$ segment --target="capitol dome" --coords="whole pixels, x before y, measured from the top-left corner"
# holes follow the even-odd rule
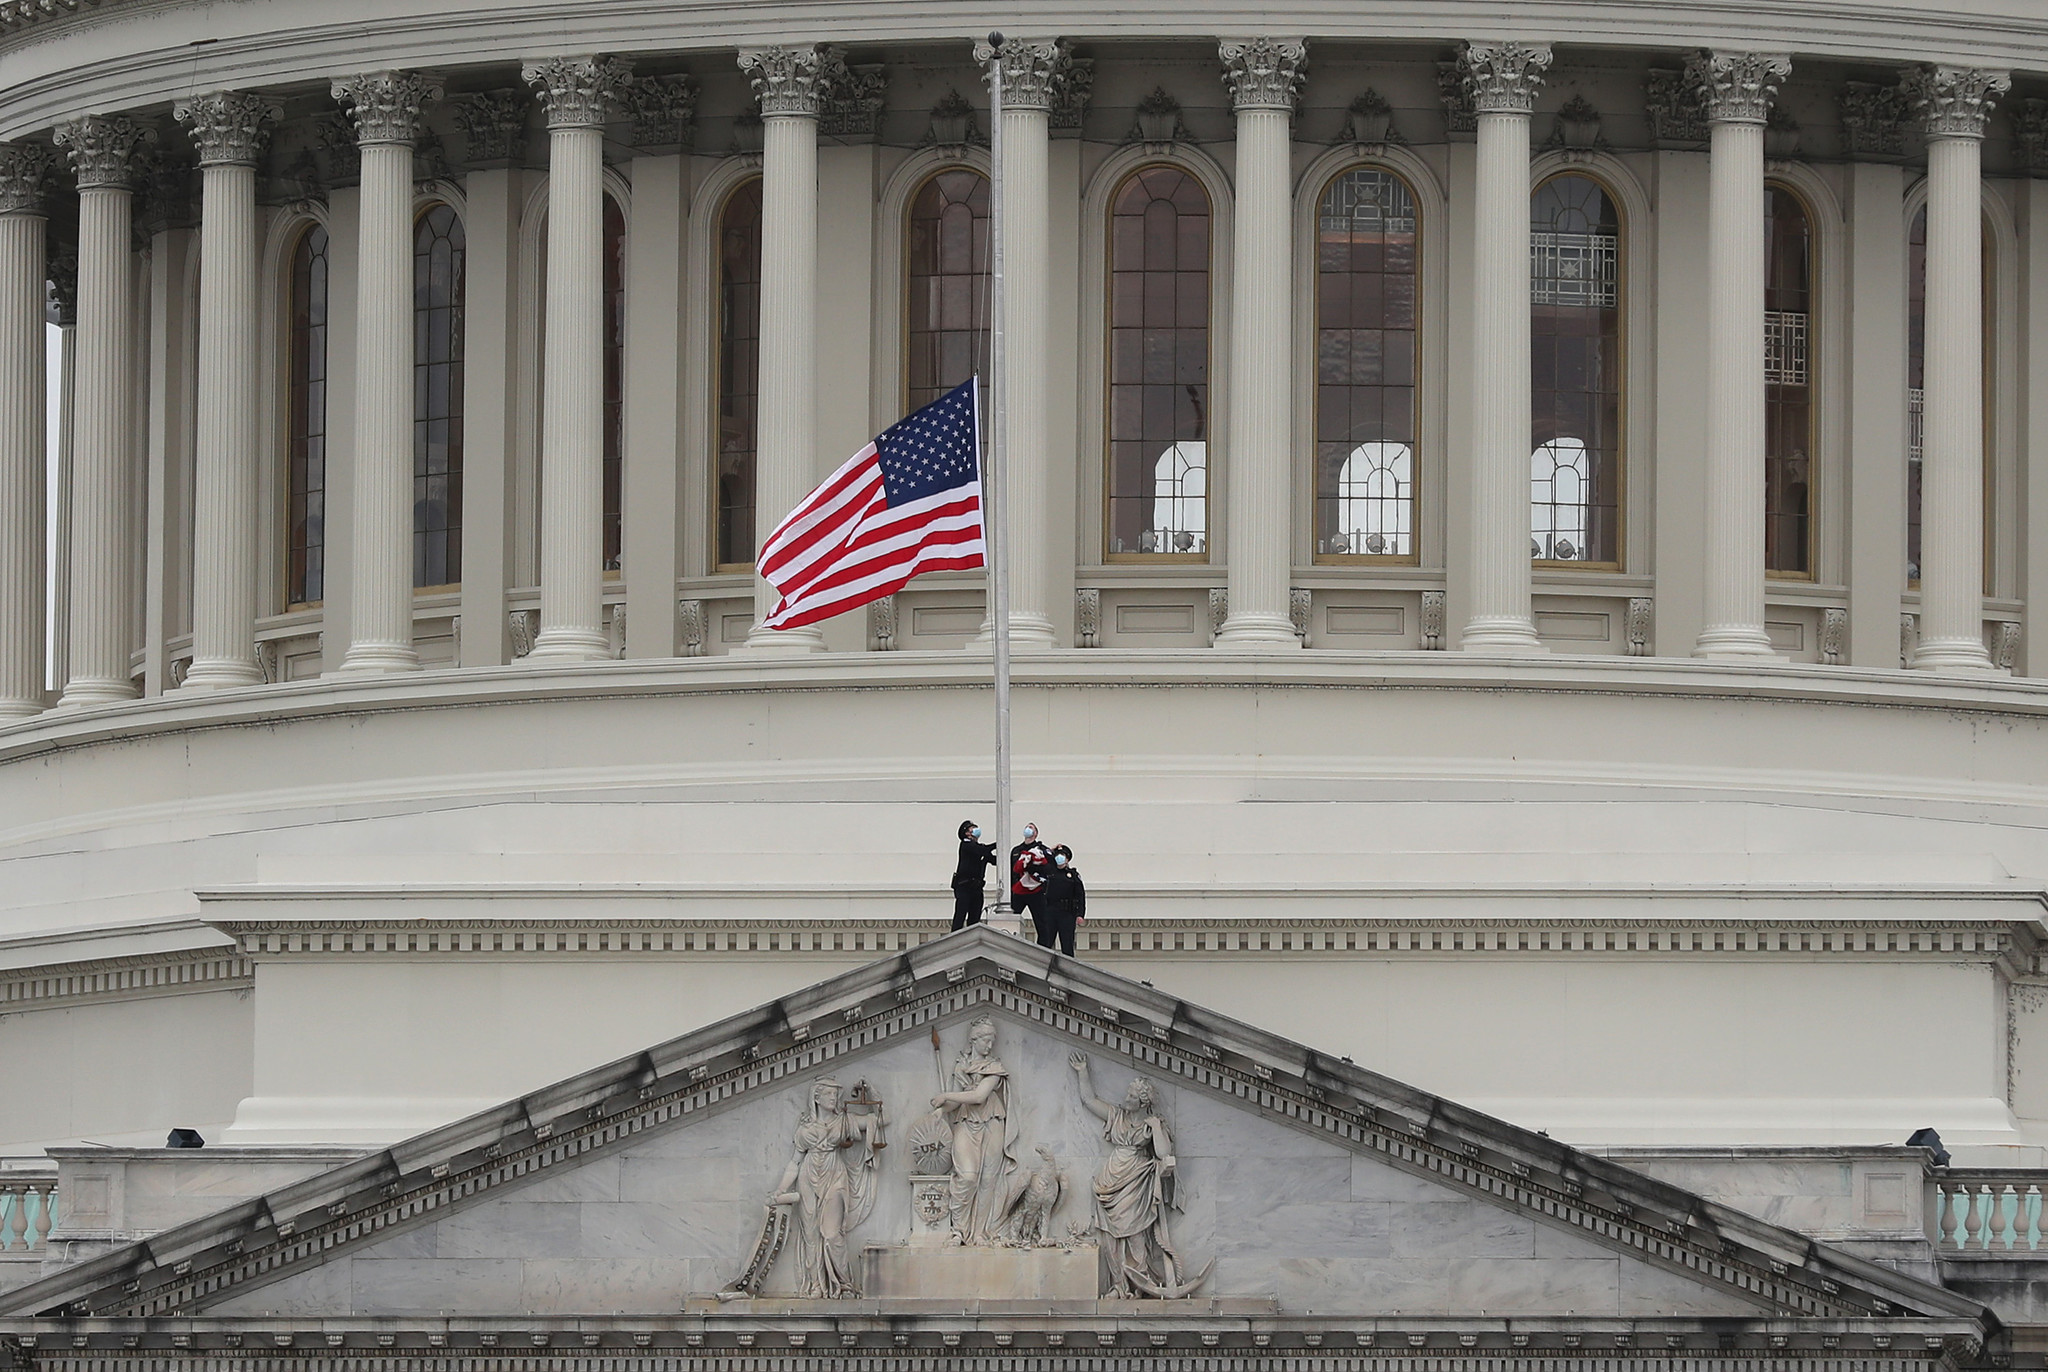
[[[1017,817],[1072,845],[1093,893],[1080,959],[1535,1132],[1697,1183],[1708,1157],[1887,1159],[1928,1126],[1977,1181],[1925,1174],[1934,1246],[1968,1247],[1974,1190],[2031,1252],[2048,1164],[2048,640],[2029,612],[2048,597],[2048,220],[2048,18],[2035,0],[1728,0],[942,5],[920,0],[0,0],[0,1149],[0,1268],[44,1232],[139,1237],[48,1200],[47,1158],[154,1145],[176,1126],[277,1169],[382,1147],[945,936],[955,826],[993,820],[993,655],[983,574],[943,572],[811,630],[769,631],[755,548],[807,491],[889,424],[979,372],[1000,314]],[[991,295],[991,65],[1001,70],[1005,291]]]

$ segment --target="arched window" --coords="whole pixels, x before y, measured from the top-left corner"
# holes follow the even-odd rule
[[[1907,581],[1916,584],[1920,578],[1922,523],[1922,459],[1924,435],[1924,404],[1927,213],[1923,205],[1914,216],[1909,232],[1907,531]],[[1986,587],[1991,584],[1992,455],[1995,420],[1992,361],[1994,332],[1992,284],[1996,279],[1994,268],[1994,240],[1987,225],[1982,240],[1983,306],[1983,390],[1985,523],[1984,568]]]
[[[1569,173],[1546,180],[1532,195],[1531,252],[1532,296],[1532,557],[1544,562],[1617,564],[1619,556],[1622,372],[1620,313],[1623,273],[1619,215],[1613,197],[1591,177]]]
[[[454,585],[461,579],[465,234],[462,223],[452,206],[437,203],[418,217],[415,236],[415,433],[414,586],[419,587]]]
[[[1765,554],[1767,571],[1778,576],[1806,577],[1811,575],[1813,413],[1812,378],[1814,300],[1811,220],[1804,203],[1789,188],[1773,184],[1766,191],[1765,444],[1766,497]]]
[[[936,174],[925,181],[911,201],[908,229],[907,410],[935,400],[976,373],[986,376],[989,354],[989,182],[978,170],[956,167]]]
[[[733,569],[752,565],[756,534],[754,505],[759,362],[762,202],[762,183],[757,177],[742,184],[728,195],[719,220],[717,462],[716,524],[715,539],[719,567]]]
[[[1317,208],[1316,548],[1319,556],[1414,558],[1413,501],[1417,436],[1418,224],[1413,192],[1403,180],[1389,171],[1357,166],[1330,181]]]
[[[327,350],[329,235],[325,228],[317,224],[302,232],[294,252],[290,285],[290,317],[286,494],[287,572],[286,602],[294,606],[319,603],[324,597],[324,538],[327,406]]]
[[[1205,555],[1208,540],[1206,499],[1211,213],[1208,196],[1192,174],[1171,165],[1152,165],[1129,174],[1112,198],[1109,257],[1109,434],[1108,453],[1109,555]]]
[[[623,393],[626,298],[626,222],[623,210],[610,195],[603,196],[604,353],[603,366],[604,405],[603,494],[603,567],[608,573],[621,571],[623,546]]]

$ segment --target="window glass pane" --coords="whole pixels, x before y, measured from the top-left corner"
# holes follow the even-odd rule
[[[744,183],[728,196],[720,220],[720,259],[718,288],[717,525],[715,532],[718,563],[726,567],[752,563],[756,537],[754,504],[757,431],[758,351],[760,295],[762,183],[758,178]]]
[[[1417,213],[1411,189],[1397,175],[1362,166],[1342,173],[1326,187],[1318,208],[1316,483],[1316,551],[1322,555],[1411,557],[1415,554],[1413,509],[1417,440],[1405,388],[1412,383],[1412,335],[1398,331],[1412,327]]]
[[[465,242],[464,227],[452,207],[441,203],[430,208],[417,220],[415,236],[415,410],[414,586],[453,585],[461,580],[460,549],[462,486],[462,385]]]
[[[329,237],[325,228],[316,225],[303,233],[294,254],[290,291],[289,396],[286,533],[287,603],[295,605],[321,601],[324,593],[324,512],[328,258]]]
[[[1813,283],[1811,225],[1803,202],[1786,187],[1767,187],[1766,212],[1765,386],[1766,425],[1765,438],[1766,503],[1765,566],[1771,572],[1804,576],[1811,572],[1812,436]]]
[[[1545,561],[1614,563],[1618,559],[1621,440],[1619,429],[1622,371],[1619,321],[1623,272],[1618,213],[1613,200],[1597,181],[1582,175],[1562,175],[1545,182],[1533,193],[1531,221],[1532,400],[1531,519],[1533,557]]]
[[[990,339],[989,182],[981,173],[966,167],[942,171],[925,181],[911,201],[908,226],[907,408],[915,409],[934,400],[974,375],[987,372]]]
[[[1207,552],[1206,488],[1210,209],[1207,195],[1193,176],[1173,166],[1152,166],[1129,175],[1112,199],[1110,223],[1108,553],[1202,554]]]

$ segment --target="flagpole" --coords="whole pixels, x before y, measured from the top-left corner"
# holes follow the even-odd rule
[[[999,880],[999,900],[1009,892],[1008,848],[1012,834],[1012,767],[1010,693],[1010,627],[1007,552],[1006,498],[1004,493],[1007,387],[1005,379],[1004,280],[1004,170],[1002,33],[992,31],[987,39],[991,52],[991,182],[990,205],[991,251],[991,325],[990,388],[993,398],[984,501],[989,586],[991,603],[996,735],[995,766],[997,851],[1002,857]]]

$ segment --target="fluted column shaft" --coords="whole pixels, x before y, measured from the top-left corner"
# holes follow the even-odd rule
[[[1460,634],[1462,650],[1517,655],[1543,652],[1532,621],[1530,554],[1530,456],[1532,448],[1529,209],[1530,107],[1551,55],[1547,45],[1468,44],[1463,61],[1476,113],[1472,346],[1474,395],[1469,617]]]
[[[740,60],[760,96],[764,128],[756,495],[756,549],[818,481],[815,398],[817,372],[815,343],[818,206],[817,159],[818,111],[834,56],[829,50],[805,47],[742,52]],[[818,651],[825,645],[818,625],[786,630],[765,630],[760,624],[780,600],[775,588],[756,575],[756,622],[744,646],[752,650]]]
[[[256,356],[257,295],[255,165],[265,124],[275,117],[275,107],[264,97],[224,91],[179,104],[174,114],[191,127],[200,152],[203,179],[195,465],[193,617],[193,659],[184,682],[185,689],[244,686],[262,681],[255,651],[258,455]]]
[[[73,707],[126,700],[137,694],[130,672],[133,615],[128,561],[134,538],[133,383],[132,203],[128,179],[136,153],[154,134],[126,116],[90,116],[59,127],[55,136],[70,155],[79,179],[79,265],[69,620],[69,677],[59,705]]]
[[[45,527],[46,417],[44,313],[47,234],[41,185],[52,161],[47,149],[35,144],[0,144],[0,719],[40,713],[44,698]]]
[[[541,459],[540,628],[528,662],[597,660],[610,654],[602,607],[603,571],[604,317],[602,127],[629,77],[625,65],[604,57],[553,59],[526,67],[525,80],[539,87],[551,129]]]
[[[1928,177],[1921,486],[1920,635],[1910,666],[1923,670],[1972,671],[1993,668],[1983,637],[1983,424],[1981,147],[1985,120],[1995,96],[2011,85],[2006,73],[1933,66],[1916,73],[1907,86],[1918,102],[1928,140]]]
[[[1305,53],[1300,41],[1226,40],[1219,47],[1236,114],[1236,186],[1229,380],[1227,553],[1228,615],[1215,640],[1218,648],[1293,649],[1300,647],[1290,618],[1292,455],[1292,197],[1290,160],[1292,107]]]
[[[1707,430],[1704,621],[1694,654],[1718,658],[1766,658],[1774,656],[1765,631],[1765,354],[1764,126],[1773,92],[1789,72],[1789,61],[1780,55],[1716,52],[1695,57],[1691,77],[1703,84],[1710,127]]]
[[[420,664],[412,642],[414,441],[413,240],[413,145],[419,134],[421,108],[440,91],[416,73],[379,71],[334,84],[334,97],[350,106],[361,152],[359,203],[353,536],[351,544],[351,640],[340,667],[343,672],[376,673],[417,670]]]
[[[1002,211],[1005,287],[999,306],[1005,339],[1002,380],[1006,398],[1003,436],[1004,476],[1002,504],[1007,536],[1002,548],[1008,571],[1011,650],[1047,649],[1055,645],[1048,599],[1050,568],[1050,450],[1047,419],[1051,338],[1049,334],[1050,266],[1050,104],[1069,64],[1065,50],[1053,41],[1011,39],[1002,48],[1003,109],[1001,134],[1005,185]],[[977,48],[976,60],[985,65],[996,55],[985,43]],[[979,641],[984,647],[993,623],[993,600]]]

